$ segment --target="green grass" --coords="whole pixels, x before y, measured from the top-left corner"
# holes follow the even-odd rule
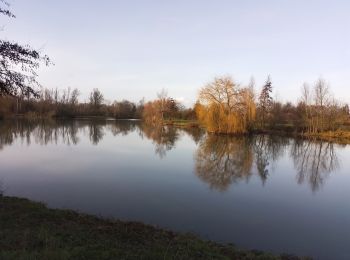
[[[0,196],[0,259],[300,259],[292,256],[276,256],[266,253],[255,251],[246,251],[240,250],[231,245],[224,245],[202,240],[193,235],[187,234],[179,234],[139,223],[107,220],[67,210],[48,209],[45,205],[18,198]]]

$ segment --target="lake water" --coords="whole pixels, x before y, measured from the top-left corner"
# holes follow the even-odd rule
[[[276,253],[281,252],[312,256],[318,259],[350,259],[350,146],[315,141],[269,136],[235,137],[208,135],[199,129],[183,130],[169,127],[159,128],[148,127],[136,121],[93,121],[89,120],[63,121],[43,121],[33,122],[22,120],[0,121],[0,183],[5,195],[22,197],[44,202],[50,207],[72,209],[95,215],[142,222],[178,231],[195,233],[205,239],[233,243],[241,248],[264,250]]]

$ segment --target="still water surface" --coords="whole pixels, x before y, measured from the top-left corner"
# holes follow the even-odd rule
[[[178,231],[195,233],[206,239],[232,243],[242,248],[264,250],[278,253],[282,252],[312,256],[318,259],[350,259],[350,146],[339,145],[323,142],[271,136],[235,137],[208,135],[198,129],[184,130],[169,127],[161,128],[148,127],[136,121],[94,121],[88,120],[31,122],[22,120],[0,122],[0,183],[5,195],[22,197],[44,202],[51,207],[72,209],[105,217],[139,221]]]

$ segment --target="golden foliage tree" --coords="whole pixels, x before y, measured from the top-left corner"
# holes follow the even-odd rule
[[[214,81],[208,84],[200,90],[199,94],[198,101],[195,107],[197,116],[200,122],[206,127],[209,132],[218,133],[247,133],[252,127],[253,121],[255,120],[256,110],[256,106],[254,100],[254,92],[252,87],[242,87],[238,84],[230,77],[221,77],[219,78],[215,78]]]
[[[156,101],[151,101],[146,103],[144,106],[142,117],[144,121],[148,124],[157,125],[162,123],[162,116],[161,105],[159,100],[154,100]]]
[[[166,92],[167,91],[163,90],[157,95],[158,97],[156,100],[147,102],[144,106],[143,111],[142,117],[143,119],[147,124],[158,125],[162,124],[166,119],[171,119],[173,115],[178,109],[179,104],[172,98],[168,97]]]

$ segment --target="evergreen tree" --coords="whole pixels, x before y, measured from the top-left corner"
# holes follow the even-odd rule
[[[273,99],[271,95],[272,91],[272,84],[270,76],[269,75],[263,87],[259,97],[259,110],[261,126],[264,129],[270,113],[273,103]]]

